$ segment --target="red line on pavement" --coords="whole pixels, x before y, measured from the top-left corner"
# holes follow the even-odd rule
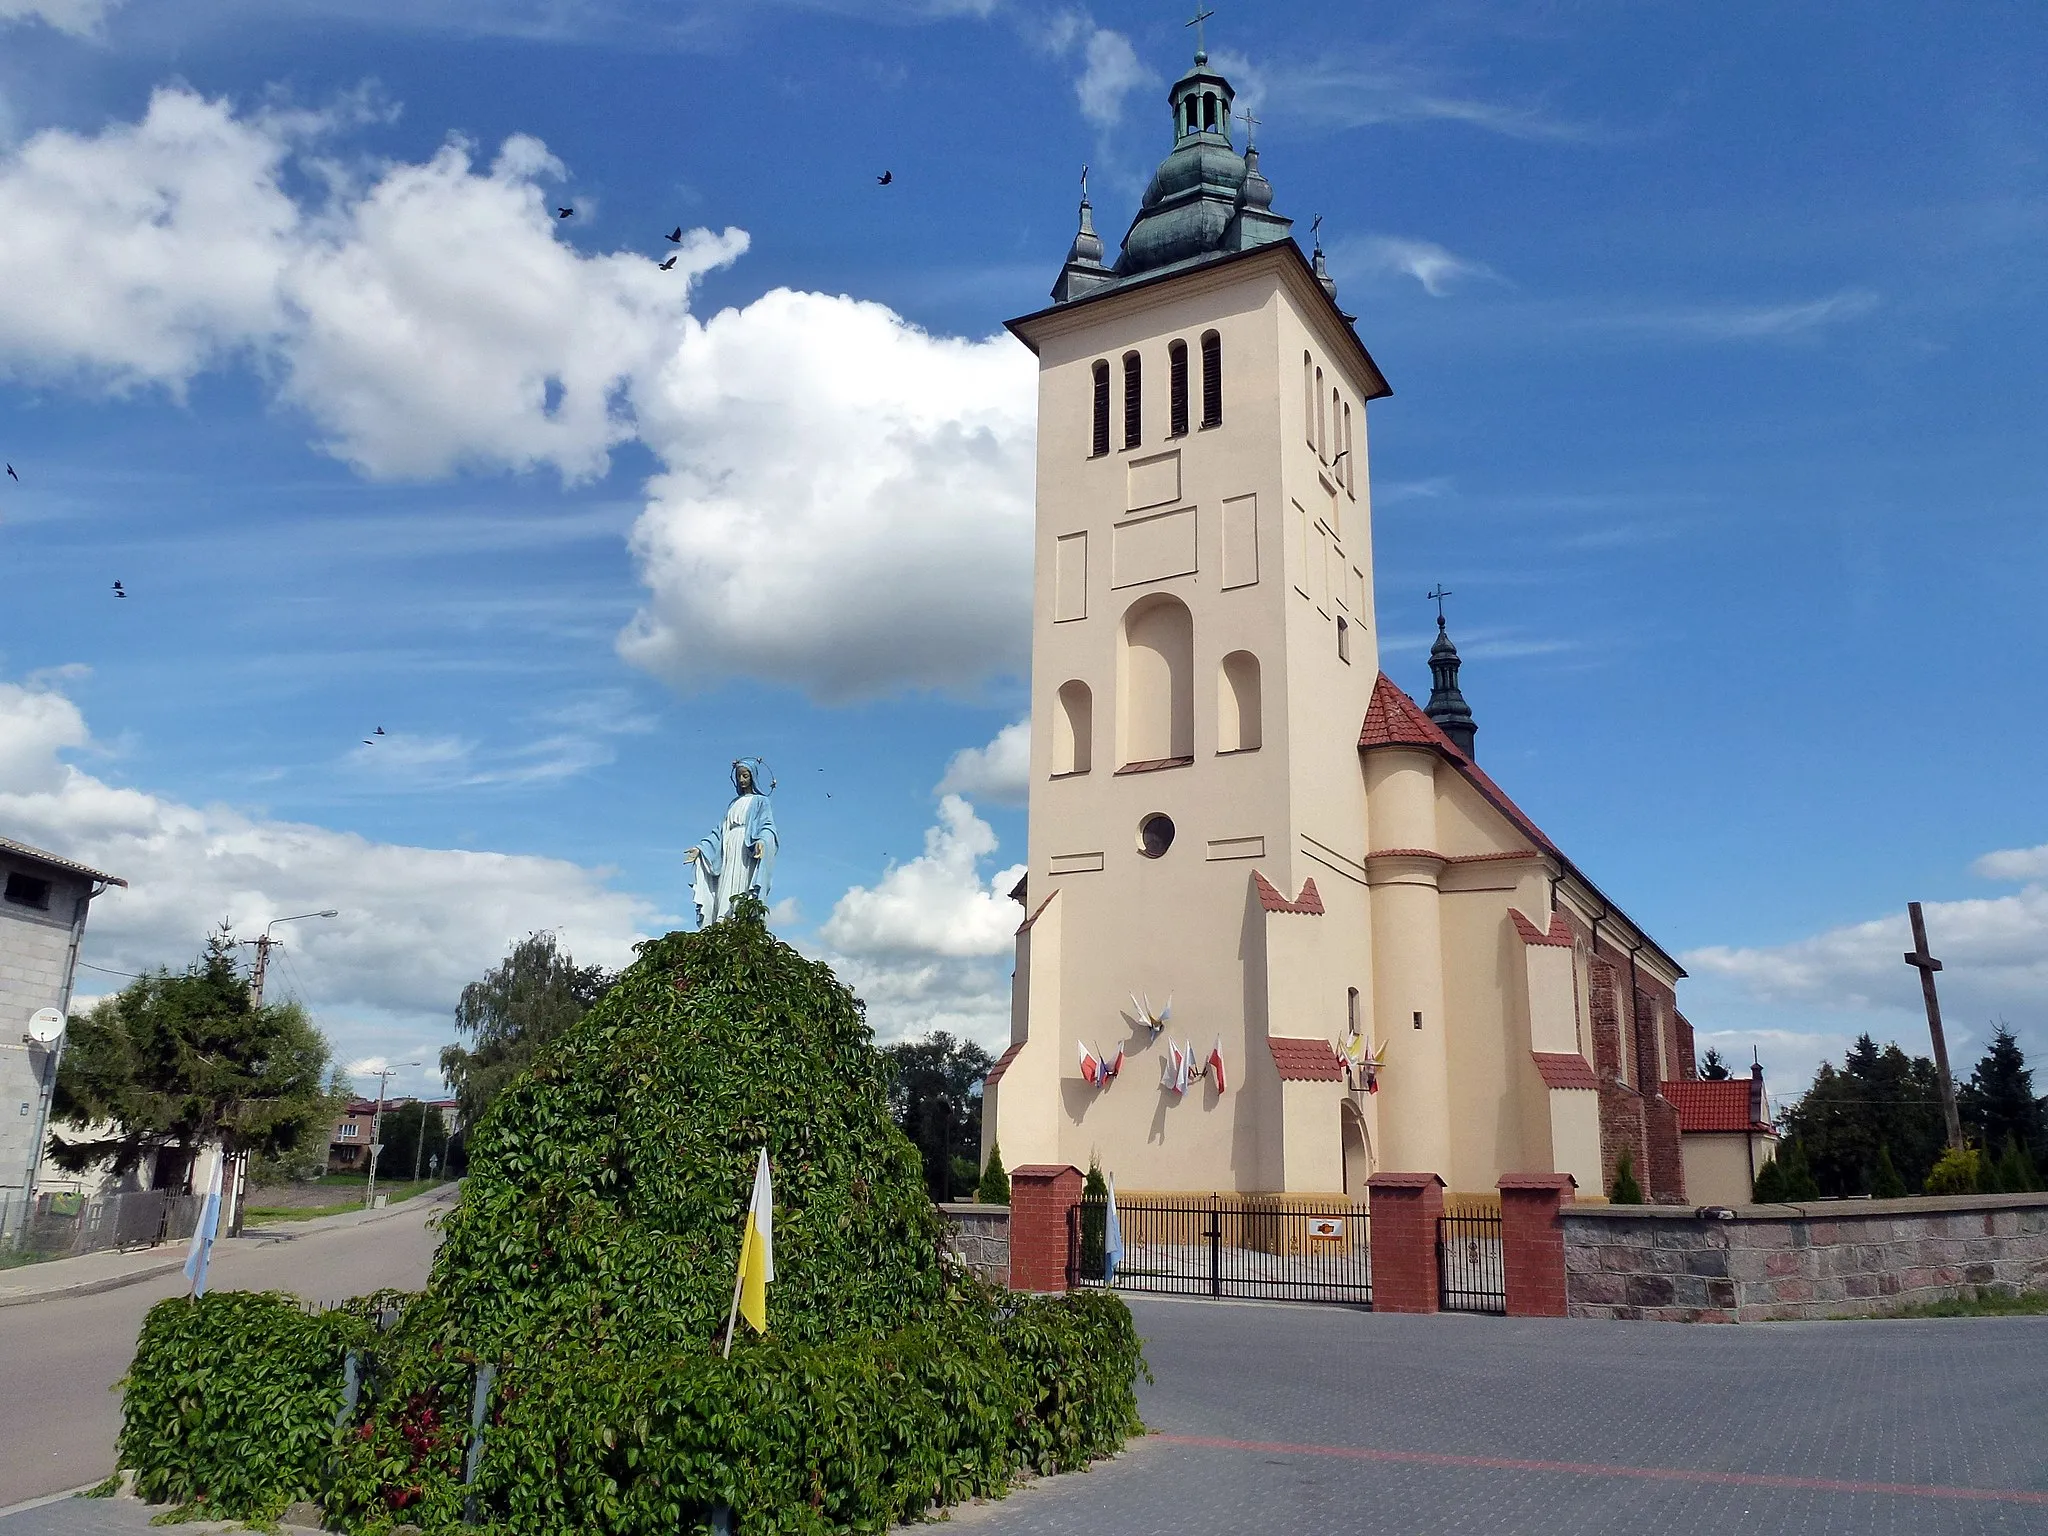
[[[1807,1477],[1667,1467],[1651,1467],[1319,1445],[1259,1442],[1204,1436],[1159,1434],[1147,1437],[1168,1445],[1431,1466],[1563,1473],[1586,1476],[1959,1500],[2048,1506],[2048,1492]]]

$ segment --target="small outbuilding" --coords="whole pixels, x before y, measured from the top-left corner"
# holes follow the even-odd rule
[[[1677,1109],[1687,1198],[1698,1204],[1741,1205],[1751,1203],[1756,1173],[1775,1153],[1778,1137],[1771,1122],[1761,1066],[1757,1064],[1746,1078],[1670,1081],[1660,1084],[1661,1095]]]

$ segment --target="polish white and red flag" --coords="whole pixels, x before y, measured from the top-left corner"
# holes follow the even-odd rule
[[[1077,1044],[1081,1073],[1085,1081],[1091,1084],[1097,1084],[1101,1081],[1102,1064],[1097,1056],[1084,1044]]]
[[[1213,1075],[1217,1092],[1221,1095],[1225,1090],[1225,1067],[1219,1035],[1205,1064],[1207,1068]]]

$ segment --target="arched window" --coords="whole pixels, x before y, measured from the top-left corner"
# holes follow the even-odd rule
[[[1354,445],[1351,406],[1347,403],[1343,406],[1342,449],[1346,452],[1344,483],[1351,498],[1355,500],[1358,468]]]
[[[1052,773],[1056,775],[1088,773],[1092,763],[1092,694],[1086,683],[1071,679],[1059,687],[1054,722]]]
[[[1202,368],[1202,408],[1201,427],[1208,428],[1221,426],[1223,411],[1223,401],[1220,336],[1215,330],[1205,332],[1200,341]]]
[[[1314,392],[1315,406],[1312,442],[1320,459],[1328,460],[1327,414],[1322,392],[1323,386],[1323,372],[1318,366],[1314,373]]]
[[[1120,761],[1125,765],[1193,757],[1192,617],[1184,602],[1167,594],[1153,594],[1134,603],[1124,616],[1119,672]]]
[[[1124,416],[1123,447],[1130,448],[1138,446],[1141,441],[1142,411],[1142,366],[1139,354],[1133,350],[1123,356]]]
[[[1316,409],[1316,395],[1314,371],[1311,354],[1304,352],[1304,429],[1306,441],[1311,448],[1316,447],[1315,421]]]
[[[1351,659],[1349,626],[1346,619],[1340,616],[1335,621],[1336,626],[1337,648],[1340,661],[1349,664]]]
[[[1218,751],[1225,752],[1257,750],[1262,744],[1262,709],[1260,667],[1257,657],[1248,651],[1235,651],[1224,658],[1220,668],[1218,698]]]
[[[1202,98],[1204,105],[1204,128],[1209,131],[1216,131],[1218,124],[1217,110],[1218,102],[1216,96],[1205,92]]]
[[[1184,341],[1174,340],[1169,346],[1170,434],[1174,436],[1184,436],[1189,431],[1189,400],[1188,351]]]
[[[1107,361],[1097,360],[1093,365],[1093,420],[1092,453],[1096,456],[1106,455],[1110,450],[1110,370]]]

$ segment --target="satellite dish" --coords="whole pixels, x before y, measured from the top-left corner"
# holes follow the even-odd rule
[[[44,1008],[33,1014],[28,1022],[28,1036],[34,1043],[47,1045],[54,1042],[62,1036],[65,1030],[65,1020],[63,1014],[55,1008]]]

